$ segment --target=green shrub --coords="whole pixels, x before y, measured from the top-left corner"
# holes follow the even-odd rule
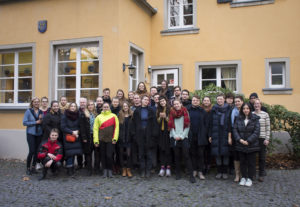
[[[271,126],[271,131],[282,131],[280,130],[286,131],[290,134],[291,138],[291,142],[293,147],[294,156],[300,157],[300,114],[296,112],[292,112],[287,110],[284,106],[280,105],[271,105],[264,103],[263,105],[266,107],[270,116]],[[203,90],[197,90],[192,93],[191,92],[191,96],[196,95],[200,96],[201,100],[206,96],[209,96],[211,99],[213,105],[216,101],[216,96],[220,93],[226,94],[229,93],[235,93],[229,89],[225,89],[220,87],[218,87],[212,84],[208,86]],[[272,140],[277,138],[271,138],[271,144],[268,149],[270,150],[274,149],[274,144],[281,143],[277,140]],[[245,98],[245,102],[249,100]],[[243,94],[238,94],[241,95]]]

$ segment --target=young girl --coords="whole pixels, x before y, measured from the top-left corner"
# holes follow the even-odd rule
[[[97,116],[94,122],[93,131],[93,135],[94,139],[93,141],[96,147],[100,147],[99,146],[100,143],[101,161],[102,167],[104,168],[103,173],[103,177],[108,177],[110,178],[114,176],[112,176],[113,154],[113,145],[115,145],[118,140],[119,134],[119,121],[116,115],[111,112],[110,108],[109,103],[105,102],[103,105],[103,109],[100,115]]]
[[[252,181],[255,175],[256,159],[256,154],[259,150],[259,138],[260,130],[259,117],[256,115],[251,113],[250,108],[251,107],[249,103],[244,103],[241,108],[240,114],[236,119],[233,130],[235,141],[236,139],[236,149],[239,153],[241,173],[242,173],[242,177],[239,185],[244,185],[249,187],[252,185]]]
[[[131,169],[132,165],[131,154],[131,138],[129,130],[129,127],[131,123],[133,112],[130,110],[128,102],[124,102],[118,116],[119,118],[120,131],[119,136],[119,148],[120,164],[122,168],[122,176],[124,177],[129,176],[127,177],[132,177]]]
[[[194,177],[192,173],[192,165],[191,160],[189,154],[189,150],[190,146],[189,145],[188,136],[190,125],[190,120],[188,112],[186,108],[182,106],[182,105],[181,101],[176,99],[173,103],[173,107],[170,112],[168,127],[170,131],[171,145],[174,149],[175,155],[176,177],[176,180],[180,179],[181,177],[180,173],[181,157],[183,157],[190,177],[190,181],[191,183],[195,183],[196,182]]]
[[[161,164],[161,169],[159,173],[159,177],[160,175],[161,177],[165,175],[168,177],[172,176],[171,175],[171,159],[170,140],[168,128],[168,125],[170,109],[169,105],[167,103],[167,98],[164,96],[160,96],[159,99],[159,103],[157,108],[156,115],[157,121],[159,125],[159,135],[158,140],[159,152]]]

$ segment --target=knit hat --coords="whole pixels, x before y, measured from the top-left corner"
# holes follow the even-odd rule
[[[254,96],[256,98],[258,98],[258,97],[257,93],[253,92],[255,93],[251,93],[249,97],[249,99],[252,99],[250,98]]]

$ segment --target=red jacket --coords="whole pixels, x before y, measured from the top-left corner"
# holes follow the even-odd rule
[[[54,161],[58,162],[59,161],[62,159],[63,153],[63,149],[61,144],[57,140],[53,142],[49,139],[44,141],[43,141],[40,146],[38,154],[38,159],[42,159],[41,160],[47,157],[47,154],[50,153],[56,156],[56,159]]]

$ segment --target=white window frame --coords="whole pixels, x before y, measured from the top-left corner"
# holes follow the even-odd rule
[[[242,76],[241,61],[239,60],[234,60],[230,61],[222,61],[202,62],[196,62],[195,65],[195,89],[198,90],[202,90],[202,69],[212,68],[216,68],[216,79],[210,79],[212,80],[216,80],[217,84],[216,86],[221,87],[221,81],[224,80],[236,80],[236,91],[234,92],[241,93],[242,91]],[[228,67],[233,65],[236,69],[236,78],[231,78],[221,79],[221,68],[224,67]],[[204,79],[207,80],[211,80],[209,79]]]
[[[30,103],[18,103],[19,98],[18,96],[18,92],[22,92],[31,91],[31,96],[34,97],[35,95],[35,54],[36,48],[34,43],[27,43],[27,44],[5,45],[1,45],[0,48],[0,53],[15,53],[14,58],[14,64],[4,65],[6,66],[10,66],[8,65],[14,66],[14,77],[10,78],[10,79],[14,79],[14,102],[12,103],[0,103],[0,109],[27,109]],[[19,66],[23,66],[21,65],[31,65],[32,67],[32,75],[30,76],[22,76],[22,80],[24,78],[31,78],[31,82],[32,84],[31,89],[25,90],[19,90],[18,84],[19,80]],[[33,52],[32,53],[32,62],[30,63],[19,64],[19,53],[22,52],[27,52],[29,51]],[[0,78],[3,79],[7,79],[9,78]],[[1,90],[4,91],[6,90]]]
[[[192,20],[193,18],[193,24],[189,25],[184,25],[184,9],[183,9],[184,7],[183,0],[178,0],[180,1],[179,4],[179,26],[171,26],[171,20],[170,22],[171,16],[170,12],[171,10],[171,4],[169,2],[171,0],[168,0],[168,27],[170,29],[187,28],[194,27],[194,14],[195,16],[194,9],[194,2],[196,0],[193,0],[193,2],[191,4],[193,7]],[[190,4],[186,4],[189,5],[190,5]]]
[[[276,1],[274,0],[233,0],[231,3],[231,7],[238,7],[253,6],[264,5],[268,4],[272,4]]]
[[[132,56],[135,55],[136,57],[136,65],[133,65],[136,67],[135,71],[136,69],[135,74],[136,72],[136,76],[135,80],[132,76],[129,75],[129,81],[130,85],[129,87],[129,91],[133,91],[134,89],[132,88],[136,88],[137,90],[137,86],[139,82],[139,69],[140,71],[139,64],[140,64],[139,61],[139,54],[137,52],[131,51],[130,54],[130,64],[132,64]],[[136,86],[133,86],[133,81],[136,80]]]
[[[81,48],[94,46],[99,48],[99,57],[98,55],[99,66],[98,81],[99,85],[97,89],[98,91],[98,96],[100,96],[102,89],[102,72],[103,74],[102,68],[103,46],[103,37],[92,37],[90,38],[69,39],[63,40],[56,40],[50,42],[50,60],[49,69],[50,67],[49,74],[49,100],[57,100],[58,96],[58,78],[57,74],[58,74],[57,62],[58,58],[57,54],[57,50],[63,48],[72,48],[79,47]],[[79,103],[80,94],[81,74],[80,67],[76,67],[76,102]],[[79,61],[78,63],[76,62],[76,66],[81,63],[80,53],[77,53],[76,61]],[[89,88],[81,88],[84,90],[89,90]],[[88,74],[84,74],[84,76],[88,76]],[[79,60],[78,58],[79,55]],[[85,60],[88,61],[90,60]]]
[[[285,62],[270,62],[269,65],[269,87],[272,88],[285,88],[285,73],[286,69],[284,68],[286,68],[285,64],[286,66]],[[272,63],[282,63],[283,65],[282,69],[282,73],[280,74],[275,74],[277,75],[272,74],[272,66],[271,68]],[[278,85],[272,84],[272,77],[275,76],[281,76],[282,78],[282,84]]]

